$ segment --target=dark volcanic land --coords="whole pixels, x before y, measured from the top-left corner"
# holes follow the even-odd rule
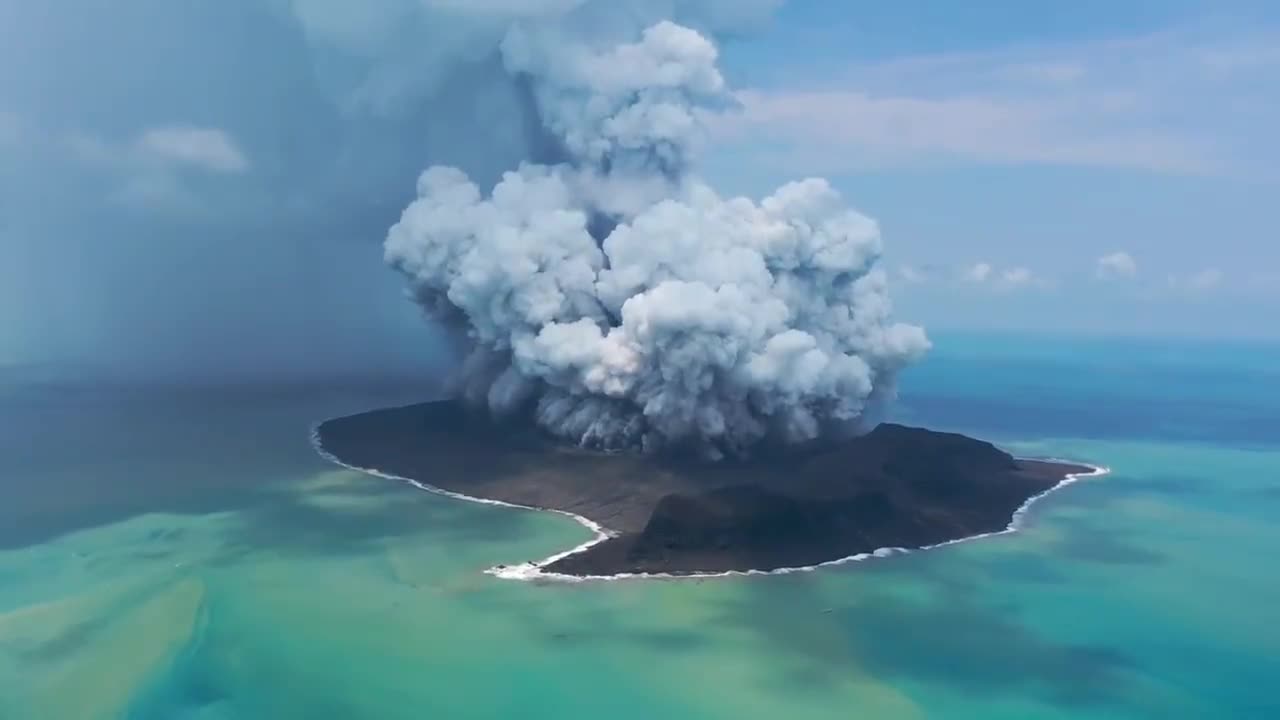
[[[1091,472],[1093,468],[1059,463],[1016,459],[990,444],[964,436],[890,424],[822,451],[750,461],[707,462],[668,457],[604,453],[561,445],[528,426],[495,423],[450,400],[374,411],[326,421],[316,429],[319,446],[344,464],[411,479],[447,491],[531,507],[566,511],[588,518],[613,532],[615,536],[543,567],[545,571],[580,576],[628,573],[700,573],[807,566],[888,547],[916,548],[1005,529],[1016,510],[1030,498],[1053,487],[1070,474]]]

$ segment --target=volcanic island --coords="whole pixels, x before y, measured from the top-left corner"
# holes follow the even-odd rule
[[[1016,458],[989,443],[957,434],[884,423],[864,434],[820,447],[744,460],[707,461],[689,457],[599,451],[563,444],[530,424],[495,421],[452,399],[366,412],[325,421],[316,427],[314,439],[320,452],[345,466],[410,480],[427,487],[471,498],[570,514],[594,523],[605,535],[600,541],[536,564],[538,573],[582,577],[640,574],[694,575],[807,567],[888,548],[915,549],[1006,530],[1025,503],[1075,476],[1096,473],[1098,468],[1053,461]]]

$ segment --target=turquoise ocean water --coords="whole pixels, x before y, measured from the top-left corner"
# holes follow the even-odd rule
[[[420,398],[414,387],[346,382],[294,388],[142,389],[13,384],[0,389],[0,720],[135,720],[499,718],[1280,718],[1280,358],[1280,348],[1246,344],[1149,342],[969,335],[936,337],[936,353],[904,377],[899,419],[991,438],[1017,453],[1073,458],[1110,466],[1113,474],[1077,483],[1033,507],[1023,532],[935,550],[787,576],[539,585],[494,579],[483,568],[542,557],[588,538],[588,531],[566,518],[455,501],[328,465],[308,447],[308,425],[323,417]]]

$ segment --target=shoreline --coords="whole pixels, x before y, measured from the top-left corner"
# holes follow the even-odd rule
[[[762,570],[755,569],[712,572],[662,573],[621,573],[610,575],[576,575],[546,571],[542,569],[565,558],[582,553],[607,540],[616,537],[617,533],[586,517],[566,510],[520,504],[468,495],[376,469],[359,467],[343,461],[323,447],[319,432],[321,425],[337,417],[313,422],[309,436],[310,444],[320,457],[340,467],[375,477],[403,482],[424,491],[458,500],[487,505],[558,514],[572,519],[592,532],[594,536],[581,544],[538,561],[513,565],[498,565],[485,569],[483,573],[500,579],[533,582],[575,582],[630,580],[673,580],[780,575],[817,570],[821,568],[902,554],[926,551],[986,538],[1016,533],[1022,526],[1029,509],[1038,501],[1085,478],[1105,476],[1112,471],[1109,467],[1058,458],[1016,458],[1022,460],[1063,463],[1092,469],[1087,473],[1069,473],[1055,485],[1030,497],[1015,509],[1007,526],[1001,530],[971,535],[917,548],[885,547],[815,564]]]

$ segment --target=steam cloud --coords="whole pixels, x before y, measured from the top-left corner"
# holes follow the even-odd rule
[[[502,63],[523,97],[530,156],[487,192],[455,167],[431,166],[418,180],[417,195],[386,238],[386,260],[408,278],[413,298],[435,317],[466,328],[475,348],[463,368],[462,391],[498,415],[533,408],[538,423],[559,436],[593,447],[658,449],[689,446],[712,456],[746,454],[760,441],[792,443],[859,428],[879,402],[892,394],[896,372],[929,348],[921,328],[891,322],[885,275],[876,267],[882,246],[875,222],[848,208],[827,182],[816,178],[787,184],[762,201],[722,197],[691,172],[705,115],[733,107],[733,99],[717,66],[718,48],[701,32],[665,19],[649,25],[642,12],[626,16],[641,23],[607,33],[585,32],[581,17],[598,3],[567,3],[569,10],[515,17],[505,29],[499,46]]]

